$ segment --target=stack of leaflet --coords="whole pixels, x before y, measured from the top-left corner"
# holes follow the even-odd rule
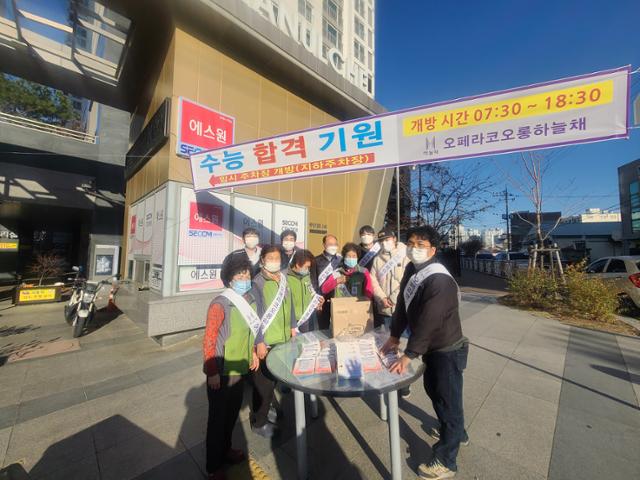
[[[393,350],[392,350],[381,356],[382,363],[387,369],[391,367],[398,359],[398,352]]]
[[[335,370],[336,358],[336,348],[334,343],[331,343],[322,347],[317,356],[315,364],[315,374],[323,374],[330,373]]]
[[[382,366],[378,354],[378,350],[376,347],[375,339],[372,337],[366,337],[358,340],[359,347],[362,366],[364,372],[376,372],[382,370]]]
[[[307,343],[303,344],[301,353],[294,363],[292,373],[297,376],[311,375],[315,372],[316,359],[321,349],[319,341],[316,338]]]
[[[336,345],[337,371],[339,378],[349,380],[362,378],[363,374],[363,368],[358,341],[338,341]]]

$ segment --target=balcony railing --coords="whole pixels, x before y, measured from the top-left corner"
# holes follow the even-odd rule
[[[37,131],[92,144],[96,144],[98,137],[94,135],[81,131],[48,124],[43,122],[0,112],[0,123],[8,124]]]

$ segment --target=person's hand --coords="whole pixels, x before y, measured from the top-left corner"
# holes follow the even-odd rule
[[[260,362],[255,349],[254,349],[252,353],[252,359],[251,364],[249,368],[251,371],[255,371],[258,370],[259,366],[259,362]]]
[[[218,374],[211,376],[210,375],[207,379],[207,383],[210,388],[214,390],[218,390],[220,387],[220,376],[221,375]]]
[[[336,278],[336,283],[339,284],[337,285],[346,283],[347,280],[345,276],[343,275],[340,276]]]
[[[399,339],[395,337],[391,336],[389,338],[381,348],[380,350],[383,355],[393,350],[397,350],[397,349],[399,345]]]
[[[324,297],[320,297],[319,303],[316,309],[318,311],[322,311],[323,306],[325,302],[325,298]]]
[[[257,355],[259,359],[260,360],[264,360],[268,352],[267,345],[263,342],[262,342],[257,345]]]
[[[291,336],[294,337],[298,334],[298,332],[297,328],[291,328]]]
[[[404,372],[411,361],[411,359],[405,355],[402,355],[389,369],[390,372],[400,374],[404,373]]]
[[[393,303],[388,297],[387,297],[382,300],[382,306],[385,308],[392,308],[394,304]]]

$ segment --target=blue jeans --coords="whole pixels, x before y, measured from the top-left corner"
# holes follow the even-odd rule
[[[456,351],[445,352],[435,352],[425,355],[426,369],[423,378],[425,390],[431,400],[440,424],[440,439],[432,448],[434,456],[444,465],[451,470],[457,471],[456,459],[461,441],[465,434],[463,404],[463,371],[466,367],[468,355],[468,343]]]

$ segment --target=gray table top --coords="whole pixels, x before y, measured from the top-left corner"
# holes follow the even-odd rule
[[[292,373],[293,365],[300,353],[304,344],[317,338],[321,343],[341,341],[331,338],[328,331],[315,331],[296,336],[286,343],[275,346],[269,353],[266,360],[268,369],[277,380],[291,388],[302,392],[321,396],[344,397],[357,397],[373,393],[381,394],[407,387],[423,374],[425,367],[420,359],[413,360],[402,375],[390,372],[385,368],[378,372],[365,372],[362,378],[349,380],[339,378],[337,372],[301,376],[297,376]],[[389,335],[388,331],[381,330],[365,334],[365,336],[374,336],[381,340],[386,340]],[[405,342],[401,341],[401,349]]]

